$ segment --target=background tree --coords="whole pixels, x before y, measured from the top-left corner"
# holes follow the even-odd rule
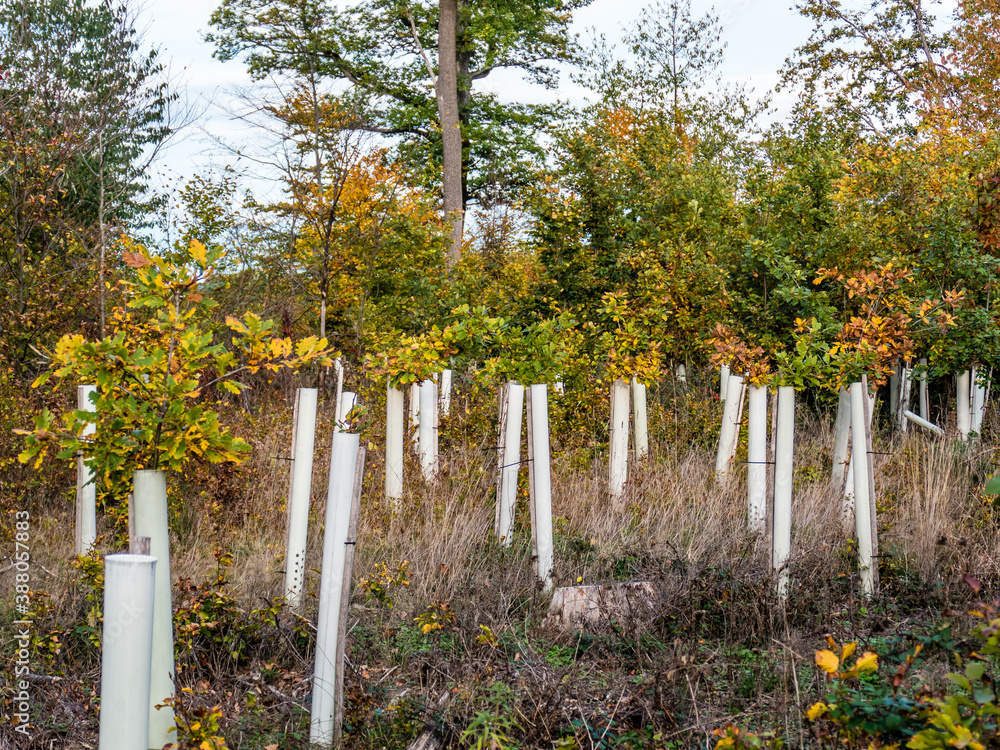
[[[140,200],[145,189],[145,165],[172,131],[168,119],[169,94],[155,51],[143,53],[128,6],[108,1],[92,6],[80,0],[31,0],[0,3],[0,102],[0,149],[5,167],[0,173],[0,344],[15,363],[25,361],[32,347],[71,322],[95,321],[100,333],[104,318],[106,263],[105,249],[109,225],[123,227],[146,222]]]
[[[1000,4],[995,0],[960,0],[956,12],[956,23],[949,35],[950,52],[945,58],[952,67],[954,80],[950,90],[952,95],[951,108],[959,114],[968,130],[995,130],[998,122],[997,113],[1000,108],[997,85],[1000,75]]]
[[[803,0],[796,5],[801,14],[813,20],[815,25],[809,41],[790,56],[781,72],[781,87],[800,86],[808,101],[828,104],[843,128],[884,135],[915,126],[921,108],[939,105],[945,89],[947,76],[941,57],[945,42],[944,36],[935,29],[935,18],[928,10],[926,0],[880,0],[870,3],[843,3],[836,0]]]
[[[590,0],[545,0],[537,4],[496,0],[478,3],[446,1],[442,20],[440,3],[369,0],[341,11],[316,0],[287,0],[277,3],[260,0],[225,0],[211,16],[216,31],[208,36],[221,60],[229,60],[245,52],[249,73],[258,79],[275,74],[298,76],[313,75],[347,84],[346,96],[361,114],[359,128],[398,139],[397,155],[419,182],[441,186],[443,138],[454,138],[453,121],[447,126],[440,113],[452,118],[452,103],[457,100],[458,128],[462,136],[461,209],[490,184],[502,184],[507,191],[526,185],[542,150],[535,137],[558,109],[550,106],[506,104],[494,96],[475,92],[473,83],[500,69],[520,70],[530,81],[554,88],[558,78],[552,62],[574,60],[577,50],[568,32],[572,11]],[[457,172],[452,166],[444,189],[451,218],[459,216],[452,204],[458,195]],[[444,28],[450,41],[452,13],[455,20],[455,64],[452,68],[449,42],[438,36]],[[455,156],[455,144],[449,140],[449,156]],[[455,261],[457,248],[453,241],[450,258]],[[441,57],[442,40],[447,60]]]
[[[712,16],[692,17],[689,2],[675,1],[650,6],[626,33],[627,57],[600,41],[582,79],[601,98],[559,136],[555,169],[536,196],[533,231],[536,253],[546,272],[535,294],[591,327],[590,343],[617,372],[631,367],[652,377],[665,359],[685,361],[704,357],[703,340],[725,306],[726,256],[742,230],[735,200],[746,149],[744,138],[758,109],[742,91],[708,90],[723,54],[718,21]],[[636,353],[646,347],[655,355],[647,362]]]

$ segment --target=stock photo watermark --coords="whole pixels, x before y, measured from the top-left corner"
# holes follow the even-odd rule
[[[29,511],[23,510],[16,513],[15,521],[13,566],[15,578],[15,591],[14,610],[18,618],[13,622],[14,630],[14,696],[12,710],[12,719],[15,731],[26,736],[30,736],[31,685],[27,678],[30,672],[29,667],[31,635],[33,623],[28,617],[30,613],[30,584],[31,580],[30,559],[30,516]]]

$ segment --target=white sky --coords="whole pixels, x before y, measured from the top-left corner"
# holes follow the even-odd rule
[[[234,87],[249,82],[240,61],[222,63],[212,57],[212,46],[201,41],[209,27],[208,18],[218,3],[213,0],[148,0],[138,25],[145,28],[145,42],[160,47],[163,59],[168,62],[173,73],[180,76],[189,101],[209,103],[202,117],[165,155],[156,170],[170,180],[181,180],[237,160],[235,156],[221,153],[206,134],[220,136],[233,144],[251,141],[254,135],[222,109]],[[769,90],[777,81],[777,72],[786,57],[807,38],[811,26],[787,5],[791,0],[693,0],[692,15],[699,16],[714,7],[722,23],[727,46],[722,73],[725,81],[747,84],[761,94]],[[622,27],[636,19],[649,0],[597,0],[575,14],[574,29],[585,43],[597,31],[613,41],[621,37]],[[521,101],[535,101],[553,95],[524,85],[514,74],[501,71],[477,83],[478,88],[496,91],[506,98]],[[578,101],[582,94],[566,80],[555,96]]]

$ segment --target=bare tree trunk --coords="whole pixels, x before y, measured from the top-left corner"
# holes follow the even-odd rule
[[[462,142],[458,104],[458,71],[457,48],[458,0],[440,0],[438,37],[439,43],[439,67],[436,88],[436,95],[443,142],[443,206],[445,215],[451,223],[451,243],[447,255],[447,263],[451,268],[460,260],[464,221],[462,194]]]

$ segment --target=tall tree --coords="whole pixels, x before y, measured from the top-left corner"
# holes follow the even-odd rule
[[[457,44],[459,5],[458,0],[440,0],[438,33],[439,43],[439,69],[435,84],[439,120],[442,132],[442,177],[444,214],[452,224],[451,243],[448,253],[449,264],[454,266],[460,258],[464,223],[464,207],[462,183],[462,138],[459,109],[459,62]]]
[[[912,131],[923,110],[940,105],[945,88],[947,75],[941,58],[946,38],[935,29],[935,17],[927,10],[928,0],[874,0],[859,6],[858,2],[844,3],[839,0],[800,0],[796,6],[801,14],[814,21],[814,29],[807,43],[796,49],[783,66],[781,87],[800,86],[807,100],[829,104],[843,126],[884,136],[902,130]]]
[[[970,129],[996,129],[1000,121],[1000,90],[997,85],[1000,80],[1000,2],[996,0],[960,0],[956,12],[956,23],[949,36],[951,51],[946,60],[954,67],[954,84],[952,90],[952,105]]]
[[[558,107],[505,103],[495,95],[474,91],[474,84],[501,69],[518,70],[529,81],[553,88],[559,80],[553,62],[576,60],[578,50],[568,30],[572,12],[592,0],[488,0],[473,3],[466,0],[366,0],[341,12],[322,0],[223,0],[210,19],[215,31],[206,38],[216,44],[216,56],[225,61],[244,54],[250,74],[259,80],[275,75],[301,76],[309,70],[324,78],[347,83],[346,96],[362,115],[357,126],[374,133],[397,137],[397,154],[419,180],[440,185],[444,176],[445,209],[454,217],[485,190],[507,190],[530,184],[533,166],[544,156],[536,136],[558,111]],[[457,151],[454,125],[446,125],[441,113],[450,118],[456,99],[462,158],[460,183],[451,158]],[[445,152],[450,168],[442,171]]]
[[[639,17],[624,35],[625,54],[607,44],[603,38],[597,44],[584,80],[601,95],[605,104],[648,110],[654,109],[667,112],[676,123],[683,119],[683,111],[704,94],[702,88],[714,82],[726,45],[722,41],[722,29],[718,17],[709,12],[699,17],[692,16],[691,0],[659,0],[643,9]]]
[[[108,226],[143,222],[140,198],[144,190],[144,165],[171,131],[167,113],[171,98],[155,51],[143,51],[128,5],[111,0],[93,4],[80,0],[3,0],[0,4],[0,131],[0,149],[5,169],[0,174],[0,329],[8,355],[18,362],[29,353],[30,346],[71,321],[93,314],[102,329]],[[95,287],[99,287],[97,311],[90,303]]]

